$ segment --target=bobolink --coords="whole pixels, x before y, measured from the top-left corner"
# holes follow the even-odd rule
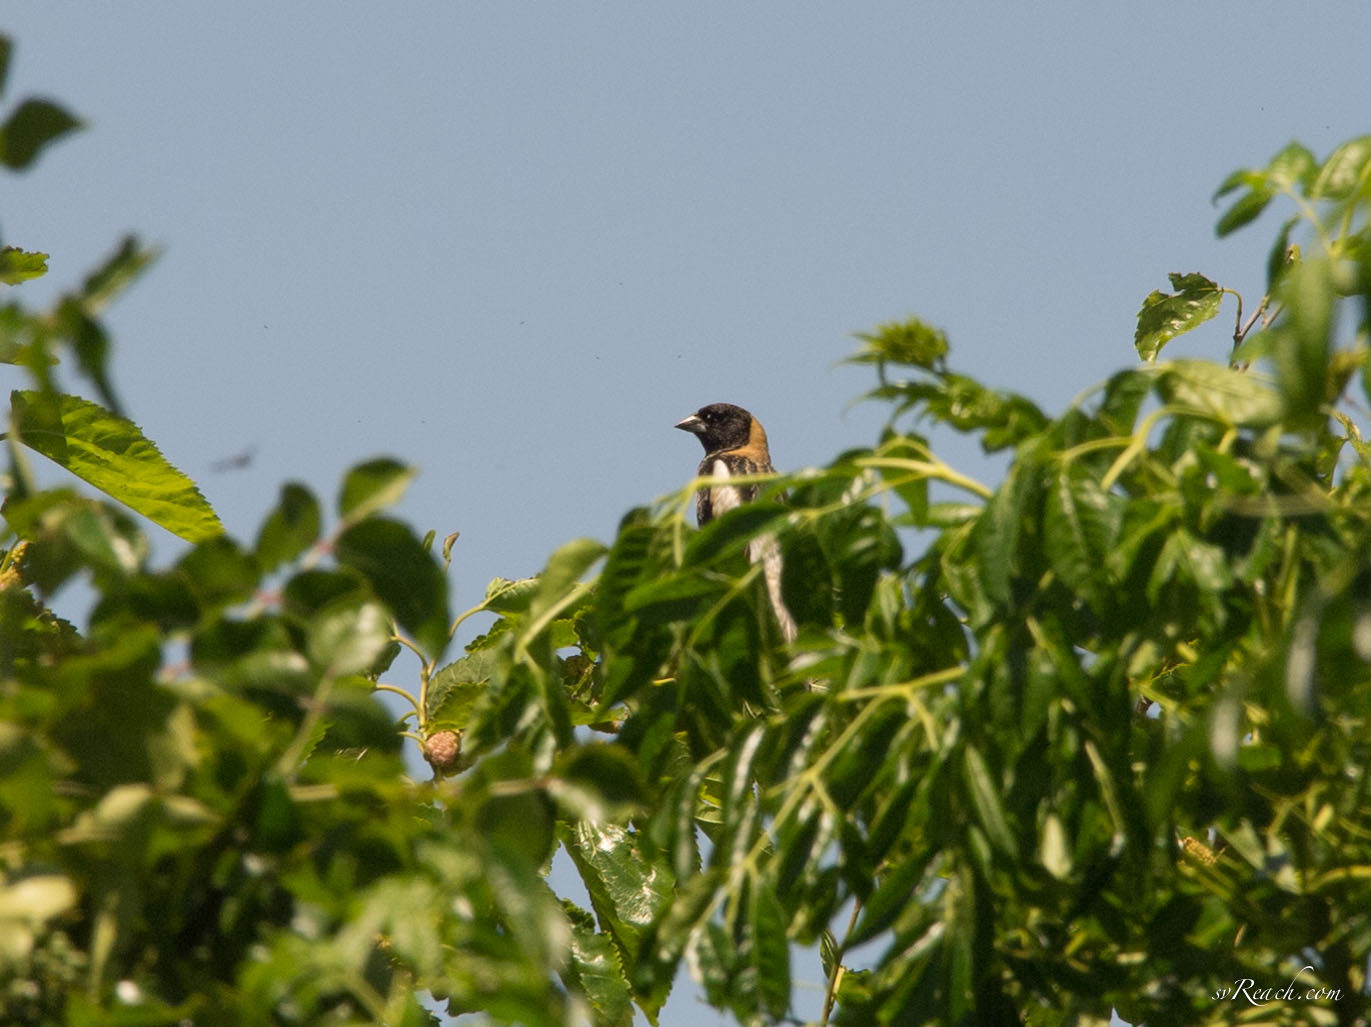
[[[774,473],[766,433],[760,422],[746,410],[732,404],[715,403],[705,406],[677,423],[675,427],[696,435],[706,452],[698,467],[696,476],[726,479],[741,476]],[[762,562],[769,597],[785,639],[792,642],[796,636],[796,624],[781,594],[782,557],[778,543],[772,534],[762,534],[748,544],[748,556],[754,562]],[[702,527],[715,517],[756,498],[760,490],[758,482],[737,485],[715,484],[699,488],[696,503],[697,523]]]

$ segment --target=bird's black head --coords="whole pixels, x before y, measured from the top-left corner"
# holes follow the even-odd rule
[[[748,443],[752,433],[753,417],[749,412],[737,406],[726,403],[714,403],[701,408],[696,412],[677,423],[674,427],[697,435],[707,454],[742,446]]]

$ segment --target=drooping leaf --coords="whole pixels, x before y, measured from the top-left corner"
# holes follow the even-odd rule
[[[10,393],[14,425],[24,444],[176,535],[196,543],[223,532],[218,517],[193,482],[169,463],[136,425],[87,400],[68,395],[46,397],[37,392],[21,390]]]

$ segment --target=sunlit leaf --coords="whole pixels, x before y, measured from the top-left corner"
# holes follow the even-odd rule
[[[1325,199],[1345,199],[1358,189],[1365,195],[1371,184],[1371,135],[1351,139],[1336,148],[1319,169],[1310,189],[1310,197]]]
[[[47,271],[48,254],[24,251],[15,247],[5,246],[0,249],[0,284],[12,285],[43,276]]]
[[[12,416],[17,433],[26,445],[167,530],[190,541],[200,541],[220,534],[223,529],[216,515],[193,482],[169,463],[136,425],[95,404],[75,396],[46,397],[33,391],[11,392]]]
[[[1166,343],[1177,336],[1193,329],[1214,317],[1220,309],[1223,291],[1216,283],[1200,274],[1172,274],[1168,275],[1175,293],[1153,292],[1145,299],[1137,317],[1134,345],[1140,357],[1148,362],[1153,361]]]

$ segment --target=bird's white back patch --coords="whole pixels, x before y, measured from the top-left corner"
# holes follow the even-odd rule
[[[713,517],[719,517],[742,504],[743,498],[740,489],[734,486],[724,485],[716,485],[710,487],[710,500]],[[731,477],[729,469],[725,461],[716,459],[713,463],[710,472],[712,477],[725,479]]]

